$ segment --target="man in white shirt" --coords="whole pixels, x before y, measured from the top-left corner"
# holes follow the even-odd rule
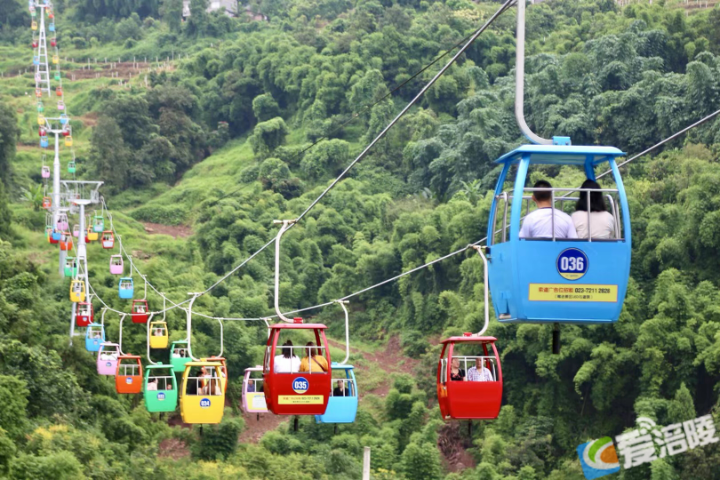
[[[575,226],[570,216],[558,209],[554,209],[552,205],[551,184],[543,179],[535,183],[534,188],[539,190],[534,191],[532,197],[537,206],[537,210],[530,213],[525,217],[519,234],[520,238],[553,238],[553,223],[554,225],[554,237],[557,239],[574,239],[578,238]]]
[[[480,382],[485,381],[494,381],[491,371],[487,368],[483,366],[483,360],[480,358],[476,358],[476,366],[469,368],[467,373],[466,380],[469,381],[476,381]]]

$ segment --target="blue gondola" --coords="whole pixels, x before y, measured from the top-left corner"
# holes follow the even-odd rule
[[[39,65],[39,56],[34,56],[33,59],[33,65]]]
[[[356,417],[358,406],[358,394],[357,385],[354,373],[354,367],[351,365],[343,365],[333,362],[331,366],[332,371],[344,373],[345,377],[344,379],[333,378],[333,394],[329,399],[325,414],[321,415],[315,415],[316,423],[353,423]],[[344,384],[343,395],[337,395],[340,381]]]
[[[54,22],[52,22],[48,24],[48,30],[51,32],[55,32],[55,26]]]
[[[47,148],[49,145],[48,137],[47,136],[44,136],[40,137],[40,147],[43,148]]]
[[[85,342],[86,350],[90,352],[99,352],[101,344],[105,342],[105,334],[104,327],[99,324],[93,323],[88,326],[86,331]]]
[[[124,299],[132,299],[134,295],[134,285],[132,277],[122,277],[119,281],[119,298]]]
[[[490,248],[489,271],[490,290],[498,321],[510,323],[563,323],[580,324],[609,323],[617,321],[621,311],[628,283],[631,257],[631,239],[630,216],[626,194],[615,159],[625,154],[613,147],[554,145],[524,145],[496,160],[503,168],[496,187],[488,228],[488,244]],[[574,165],[583,169],[588,179],[595,180],[594,168],[599,165],[609,165],[616,184],[616,189],[603,189],[602,194],[610,197],[609,204],[615,223],[615,238],[602,240],[594,239],[573,240],[548,238],[532,239],[519,238],[522,216],[527,213],[532,189],[525,187],[529,165]],[[564,202],[574,204],[581,193],[576,189],[553,189],[554,206],[561,209]],[[517,166],[513,192],[503,192],[503,185],[512,166]]]

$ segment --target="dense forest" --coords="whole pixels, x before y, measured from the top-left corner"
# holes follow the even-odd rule
[[[318,426],[311,418],[271,423],[242,414],[239,402],[243,369],[262,363],[267,331],[263,322],[225,321],[224,350],[229,372],[228,406],[220,425],[188,428],[176,414],[149,414],[138,397],[117,395],[112,378],[97,376],[94,358],[79,340],[68,345],[68,281],[58,275],[57,250],[45,241],[40,166],[31,72],[0,79],[0,319],[0,478],[292,479],[361,478],[363,447],[371,447],[373,478],[475,480],[583,479],[575,447],[589,440],[630,430],[641,415],[665,426],[711,413],[717,420],[720,365],[720,116],[622,169],[632,212],[633,244],[631,278],[620,321],[610,326],[563,326],[561,354],[551,354],[551,325],[489,323],[503,361],[504,402],[498,420],[443,423],[437,406],[435,378],[439,338],[479,330],[483,322],[482,260],[470,250],[353,298],[349,304],[352,356],[362,396],[355,424]],[[64,83],[76,141],[78,178],[104,180],[102,191],[124,245],[150,284],[177,303],[213,284],[277,234],[272,220],[296,218],[435,74],[450,56],[417,73],[484,23],[501,3],[463,0],[253,0],[240,4],[237,19],[207,10],[208,0],[189,0],[190,17],[182,19],[182,0],[58,0],[54,6],[64,69],[81,77]],[[524,142],[514,118],[515,8],[502,15],[353,170],[283,239],[280,302],[284,311],[330,302],[485,238],[493,187],[500,173],[492,160]],[[542,136],[566,135],[577,145],[613,145],[633,155],[720,108],[720,7],[687,11],[675,1],[637,2],[621,7],[611,0],[551,0],[527,7],[526,112],[529,125]],[[221,317],[262,317],[272,314],[274,258],[269,248],[194,303],[194,311]],[[720,479],[720,443],[625,470],[615,476],[626,480]],[[31,66],[29,18],[26,1],[0,0],[0,68],[12,73]],[[88,245],[90,281],[101,302],[127,312],[101,246]],[[193,350],[209,355],[218,351],[219,323],[198,318],[193,323]],[[150,59],[149,70],[121,80],[108,76],[97,58]],[[332,305],[306,314],[326,324],[340,358],[345,327],[341,308]],[[556,186],[579,187],[585,176],[579,169],[548,167],[532,170],[531,180],[548,179]],[[144,329],[125,328],[124,351],[145,353]],[[172,340],[185,338],[185,314],[176,309],[166,313]],[[118,339],[118,315],[106,314],[107,338]],[[150,288],[149,305],[157,311],[164,301]],[[153,68],[153,60],[166,58],[165,68]],[[86,64],[96,75],[80,75]]]

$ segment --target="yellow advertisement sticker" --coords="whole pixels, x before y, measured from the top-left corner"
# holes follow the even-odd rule
[[[315,405],[324,403],[323,396],[321,395],[312,396],[292,395],[279,395],[278,398],[278,404],[283,405]]]
[[[618,285],[584,285],[580,284],[576,285],[562,284],[541,284],[531,283],[529,286],[529,301],[536,301],[584,302],[599,302],[616,303],[618,298]]]

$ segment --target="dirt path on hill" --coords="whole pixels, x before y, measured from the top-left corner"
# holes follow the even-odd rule
[[[150,234],[162,234],[171,236],[174,238],[185,238],[191,236],[193,233],[191,227],[183,225],[172,226],[146,222],[142,222],[146,232]]]

